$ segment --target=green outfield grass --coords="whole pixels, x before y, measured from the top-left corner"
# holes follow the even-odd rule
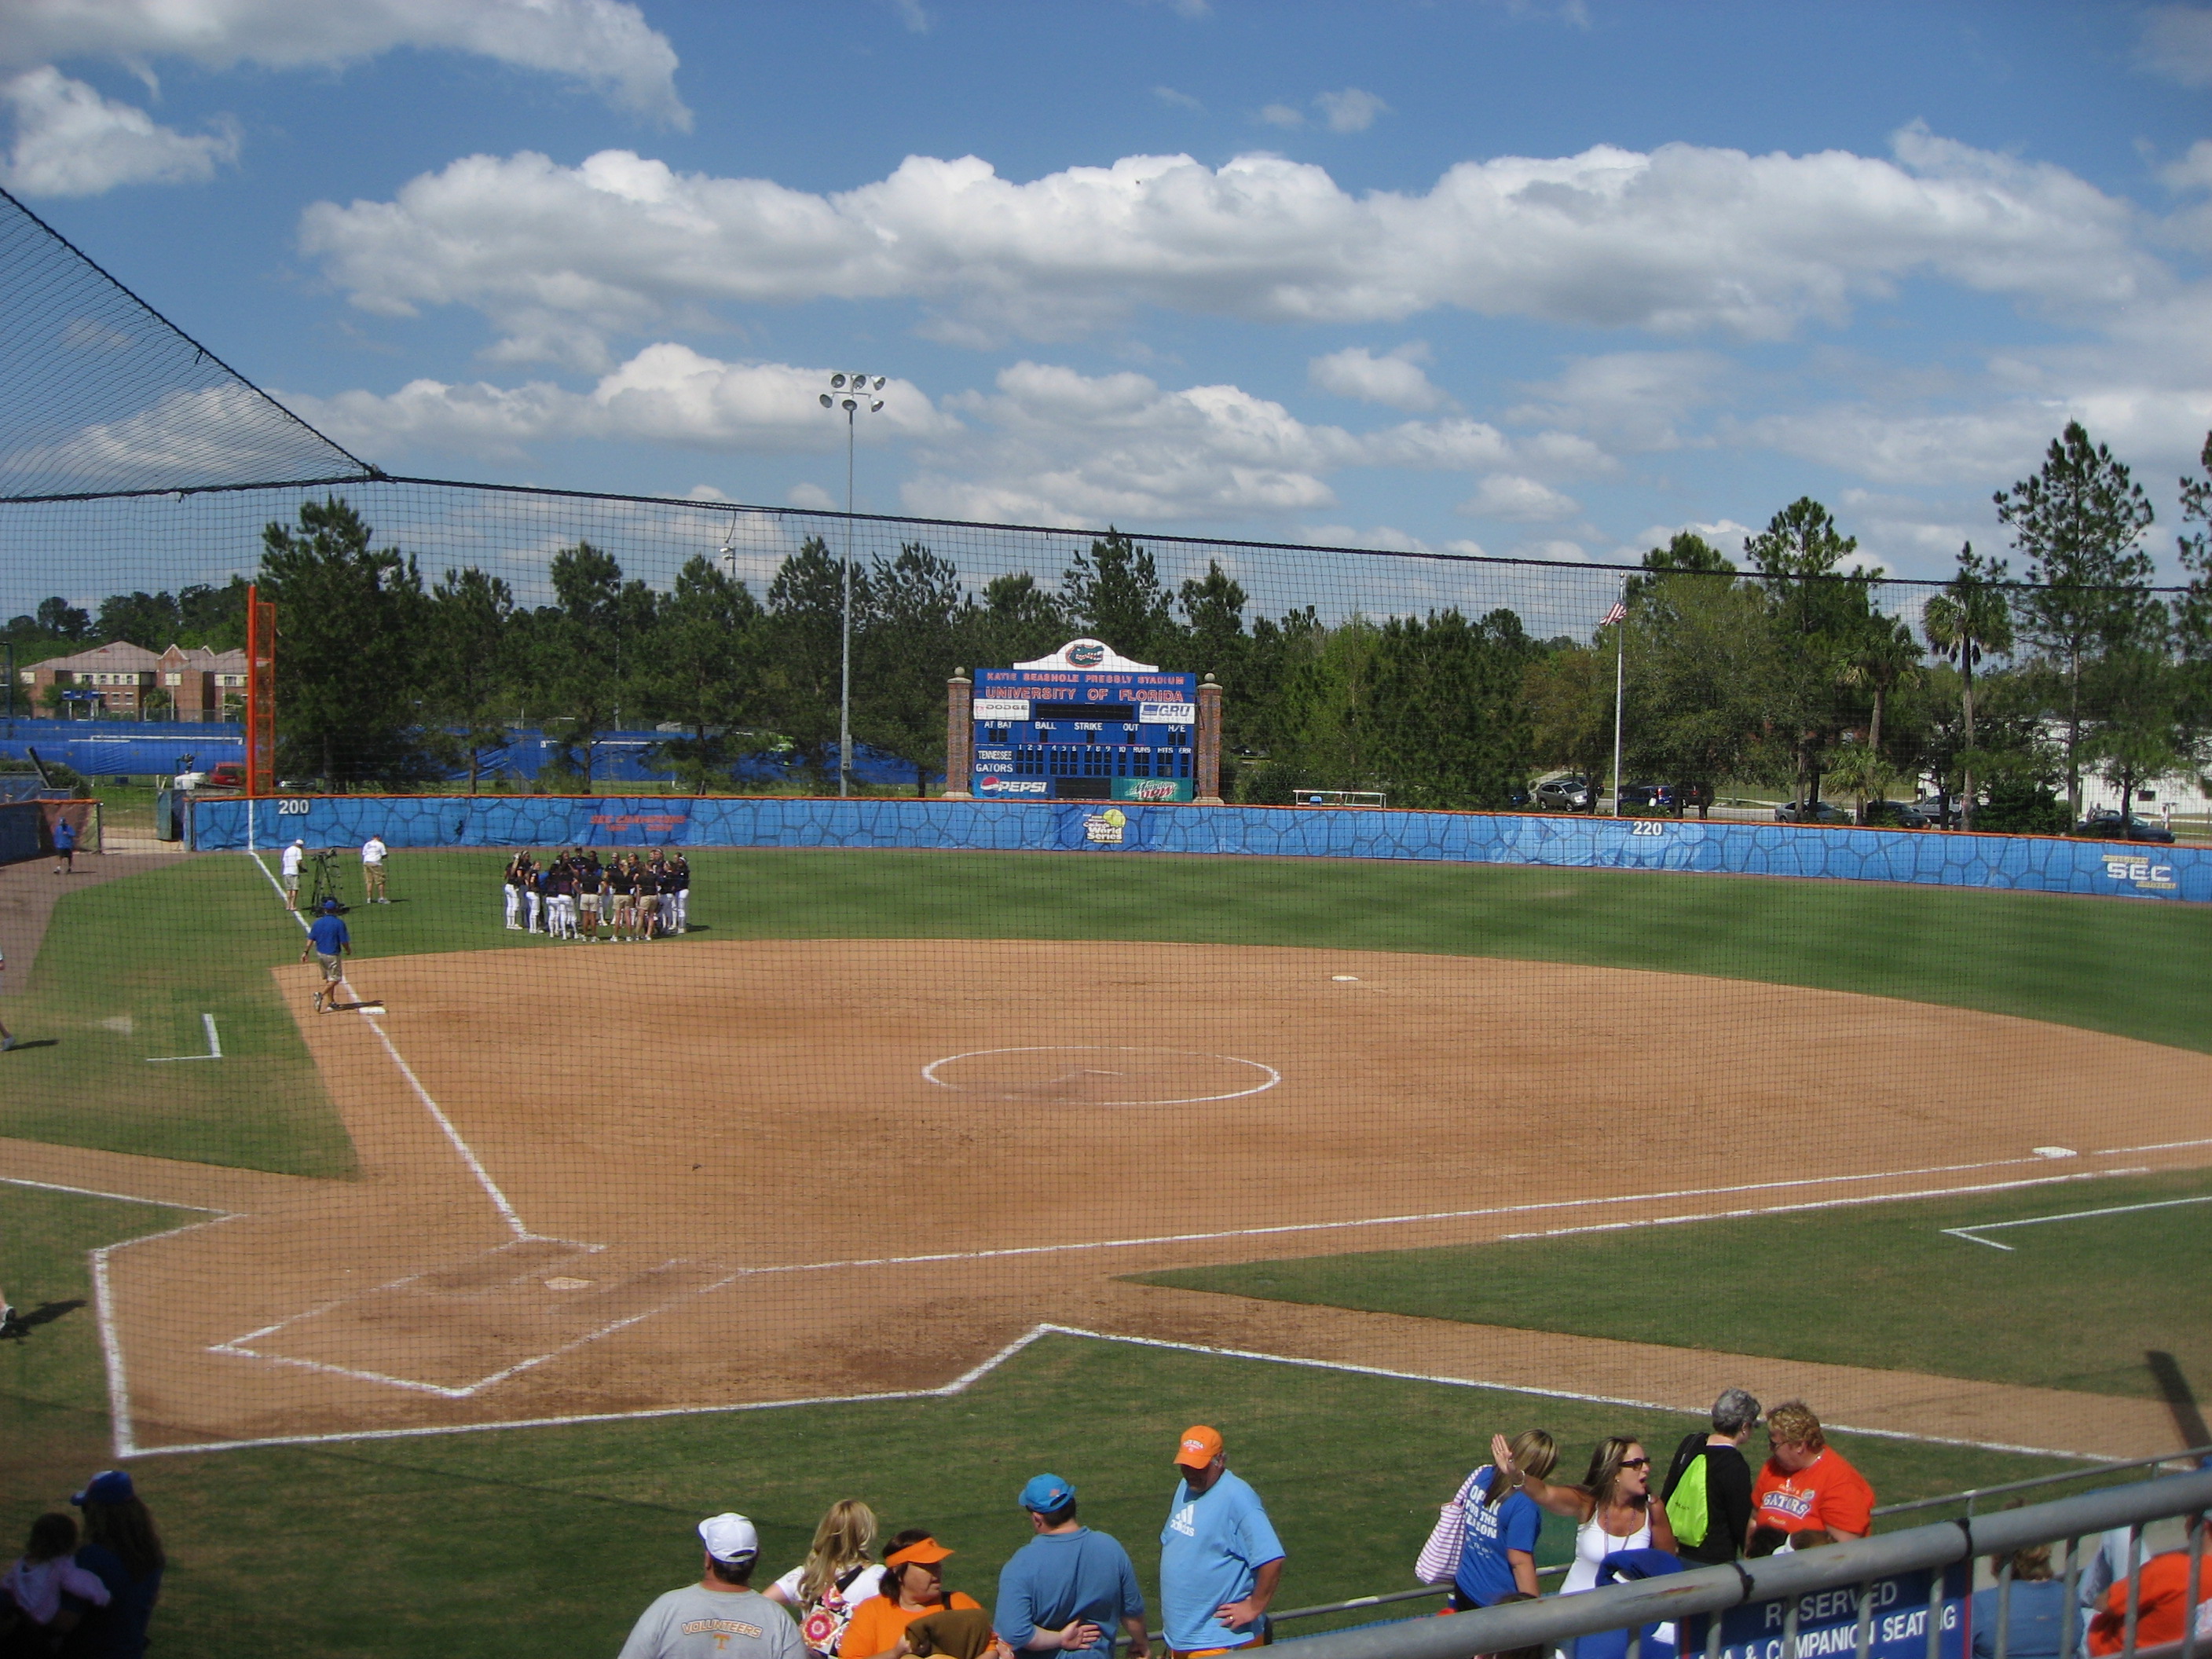
[[[2203,1017],[2203,963],[2212,960],[2212,907],[1854,883],[1644,872],[1166,855],[1122,858],[1030,854],[700,849],[692,853],[694,939],[905,937],[1109,939],[1392,951],[1501,957],[1681,972],[1856,992],[2008,1013],[2212,1052],[2212,1023]],[[394,854],[391,906],[354,914],[356,949],[367,956],[529,945],[501,931],[499,890],[504,853],[475,850]],[[357,860],[347,860],[348,898],[359,897]]]
[[[2203,964],[2212,958],[2212,908],[1871,884],[1653,872],[1232,858],[706,849],[693,854],[695,933],[653,949],[737,938],[949,938],[1097,939],[1481,955],[1680,972],[1857,992],[1997,1012],[2212,1052],[2212,1022],[2203,1018]],[[270,966],[296,959],[300,933],[251,859],[213,854],[70,896],[55,912],[32,994],[9,1001],[11,1027],[43,1047],[10,1054],[0,1134],[302,1173],[343,1174],[350,1164],[342,1130],[268,976]],[[498,949],[569,949],[502,929],[499,850],[396,854],[389,905],[353,910],[348,918],[360,957]],[[234,1060],[148,1066],[148,1055],[198,1051],[211,1011]],[[360,899],[358,861],[343,864],[347,899]]]
[[[860,1495],[878,1508],[886,1530],[927,1524],[956,1548],[947,1582],[991,1603],[999,1565],[1029,1534],[1013,1497],[1026,1475],[1048,1468],[1077,1483],[1086,1520],[1123,1539],[1152,1595],[1175,1436],[1193,1420],[1222,1427],[1236,1465],[1265,1495],[1291,1561],[1279,1606],[1303,1605],[1412,1586],[1411,1565],[1436,1512],[1498,1429],[1550,1427],[1577,1469],[1599,1435],[1627,1431],[1670,1450],[1689,1417],[1054,1336],[952,1399],[785,1408],[636,1422],[140,1459],[131,1467],[168,1540],[173,1564],[153,1632],[157,1652],[475,1658],[515,1653],[520,1632],[563,1653],[611,1653],[651,1596],[697,1575],[696,1519],[727,1507],[757,1518],[771,1573],[800,1559],[817,1516],[835,1498]],[[79,1305],[40,1324],[29,1340],[0,1345],[0,1392],[11,1426],[0,1439],[0,1538],[9,1541],[111,1459],[94,1312]],[[0,1185],[10,1296],[27,1307],[88,1300],[87,1249],[198,1219],[183,1212]],[[1887,1502],[2071,1468],[2057,1461],[1842,1435],[1837,1437]],[[1555,1528],[1540,1559],[1565,1560],[1569,1540]]]
[[[1147,1282],[1225,1293],[1717,1351],[2138,1397],[2161,1395],[2155,1352],[2167,1355],[2199,1397],[2212,1396],[2212,1201],[1997,1230],[1986,1235],[2009,1250],[1966,1242],[1942,1230],[2212,1195],[2212,1172],[2189,1172],[2064,1183],[2002,1193],[1458,1247],[1268,1261],[1149,1274]]]
[[[27,988],[5,1002],[7,1024],[23,1046],[4,1056],[0,1135],[308,1176],[345,1176],[354,1169],[349,1142],[295,1024],[268,974],[271,964],[297,958],[301,935],[246,860],[228,858],[167,866],[69,894],[57,905]],[[205,1014],[215,1015],[223,1060],[149,1064],[149,1058],[206,1053]]]

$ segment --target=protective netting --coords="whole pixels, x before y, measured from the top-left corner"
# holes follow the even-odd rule
[[[1498,1431],[1548,1430],[1562,1483],[1591,1468],[1615,1536],[1724,1389],[1811,1406],[1833,1441],[1820,1480],[1786,1466],[1807,1419],[1785,1409],[1747,1444],[1764,1532],[1717,1498],[1706,1555],[1899,1524],[1889,1505],[2203,1443],[2212,1104],[2197,592],[2127,581],[2021,584],[1973,565],[1940,585],[1856,576],[1839,526],[1803,501],[1741,551],[1680,538],[1633,569],[881,518],[350,476],[234,381],[106,380],[73,406],[44,378],[101,289],[33,240],[59,290],[7,311],[13,494],[165,490],[0,504],[17,789],[1,803],[0,1287],[21,1316],[0,1346],[0,1527],[22,1528],[102,1466],[127,1468],[168,1539],[155,1641],[176,1651],[508,1653],[525,1626],[611,1651],[649,1594],[698,1571],[698,1517],[742,1510],[781,1573],[836,1498],[945,1539],[947,1582],[1016,1620],[994,1577],[1029,1533],[1015,1494],[1044,1472],[1076,1486],[1083,1519],[1129,1545],[1156,1630],[1182,1431],[1216,1427],[1287,1552],[1275,1613],[1457,1576],[1472,1557],[1431,1529]],[[246,584],[276,608],[276,792],[235,792]],[[246,401],[157,464],[105,443],[142,416],[234,392]],[[1526,1563],[1552,1590],[1577,1548],[1566,1486]],[[1171,1644],[1199,1647],[1214,1615],[1168,1567]],[[2064,833],[2106,801],[2140,821]]]
[[[264,480],[331,480],[365,477],[371,469],[273,401],[117,283],[5,191],[0,193],[0,499],[85,493],[209,488]]]

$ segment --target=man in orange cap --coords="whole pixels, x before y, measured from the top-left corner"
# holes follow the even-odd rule
[[[1267,1642],[1272,1637],[1264,1615],[1279,1583],[1285,1557],[1260,1499],[1249,1483],[1227,1470],[1223,1438],[1212,1427],[1196,1425],[1180,1437],[1174,1460],[1181,1478],[1161,1539],[1161,1601],[1165,1641],[1175,1659],[1197,1659]]]

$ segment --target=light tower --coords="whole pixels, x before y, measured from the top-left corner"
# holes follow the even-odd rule
[[[828,409],[842,408],[848,416],[848,499],[842,577],[842,585],[838,789],[841,799],[848,796],[851,769],[851,742],[849,713],[851,678],[853,515],[854,509],[854,452],[857,416],[864,408],[871,413],[882,411],[885,404],[878,395],[887,384],[884,376],[838,373],[830,377],[831,391],[819,394],[820,405]]]

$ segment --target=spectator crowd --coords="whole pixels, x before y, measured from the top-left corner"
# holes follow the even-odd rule
[[[1075,1485],[1048,1472],[1028,1480],[1016,1499],[1031,1534],[1000,1569],[992,1607],[945,1583],[956,1550],[924,1527],[893,1534],[878,1558],[878,1520],[864,1501],[840,1500],[822,1516],[805,1559],[758,1590],[759,1533],[747,1516],[727,1511],[700,1522],[701,1577],[656,1598],[635,1623],[620,1659],[1011,1659],[1051,1652],[1091,1659],[1153,1659],[1146,1599],[1127,1549],[1082,1521]],[[1762,1419],[1758,1401],[1732,1388],[1716,1401],[1709,1427],[1685,1436],[1660,1477],[1638,1437],[1614,1435],[1600,1441],[1579,1483],[1557,1481],[1558,1443],[1540,1428],[1492,1437],[1492,1455],[1446,1501],[1413,1567],[1420,1582],[1448,1589],[1451,1613],[1538,1596],[1536,1551],[1545,1511],[1574,1522],[1574,1551],[1559,1592],[1861,1538],[1871,1530],[1875,1493],[1800,1401],[1764,1413],[1768,1452],[1755,1474],[1741,1449]],[[167,1562],[160,1535],[128,1472],[106,1471],[70,1500],[82,1517],[52,1511],[33,1521],[23,1552],[0,1579],[0,1659],[141,1659]],[[2048,1545],[1990,1562],[2009,1583],[1972,1597],[1973,1659],[1993,1659],[2002,1626],[2006,1659],[2106,1659],[2124,1650],[2212,1636],[2212,1572],[2198,1572],[2190,1547],[2154,1554],[2131,1574],[2139,1540],[2123,1531],[2090,1540],[2070,1587],[2054,1577]],[[1175,1481],[1159,1539],[1158,1603],[1165,1659],[1218,1659],[1273,1641],[1270,1613],[1287,1559],[1259,1492],[1230,1468],[1222,1434],[1196,1425],[1179,1437],[1170,1456]],[[1535,1650],[1492,1659],[1546,1659]]]
[[[877,1517],[864,1502],[842,1500],[823,1517],[805,1559],[757,1593],[757,1531],[745,1516],[728,1512],[701,1522],[702,1579],[659,1597],[635,1623],[621,1659],[1020,1659],[1041,1652],[1112,1659],[1124,1635],[1128,1659],[1152,1659],[1146,1601],[1127,1549],[1081,1522],[1074,1486],[1048,1473],[1029,1480],[1017,1498],[1033,1534],[1001,1569],[992,1608],[945,1585],[945,1565],[957,1553],[927,1528],[898,1532],[876,1559]],[[1492,1437],[1491,1460],[1470,1474],[1444,1505],[1413,1567],[1420,1582],[1448,1589],[1449,1613],[1536,1598],[1538,1538],[1547,1510],[1574,1523],[1574,1550],[1559,1594],[1703,1565],[1820,1547],[1869,1535],[1875,1499],[1870,1483],[1827,1440],[1817,1416],[1801,1401],[1763,1409],[1747,1391],[1729,1388],[1715,1402],[1709,1427],[1686,1435],[1661,1473],[1635,1436],[1601,1439],[1579,1483],[1557,1480],[1558,1443],[1542,1429]],[[1184,1431],[1172,1455],[1176,1480],[1160,1536],[1159,1614],[1166,1659],[1216,1659],[1273,1640],[1269,1616],[1287,1558],[1254,1486],[1229,1470],[1222,1435],[1201,1425]],[[2062,1655],[2047,1548],[2014,1558],[2006,1612],[2009,1659],[2103,1659],[2121,1648],[2128,1573],[2082,1574],[2074,1651]],[[2188,1601],[2188,1553],[2156,1556],[2140,1575],[2137,1640],[2178,1638]],[[1989,1659],[1988,1632],[2001,1615],[1984,1591],[1974,1606],[1975,1656]],[[1742,1450],[1764,1417],[1767,1454],[1755,1471]],[[2212,1574],[2204,1575],[2197,1622],[2212,1635]]]

